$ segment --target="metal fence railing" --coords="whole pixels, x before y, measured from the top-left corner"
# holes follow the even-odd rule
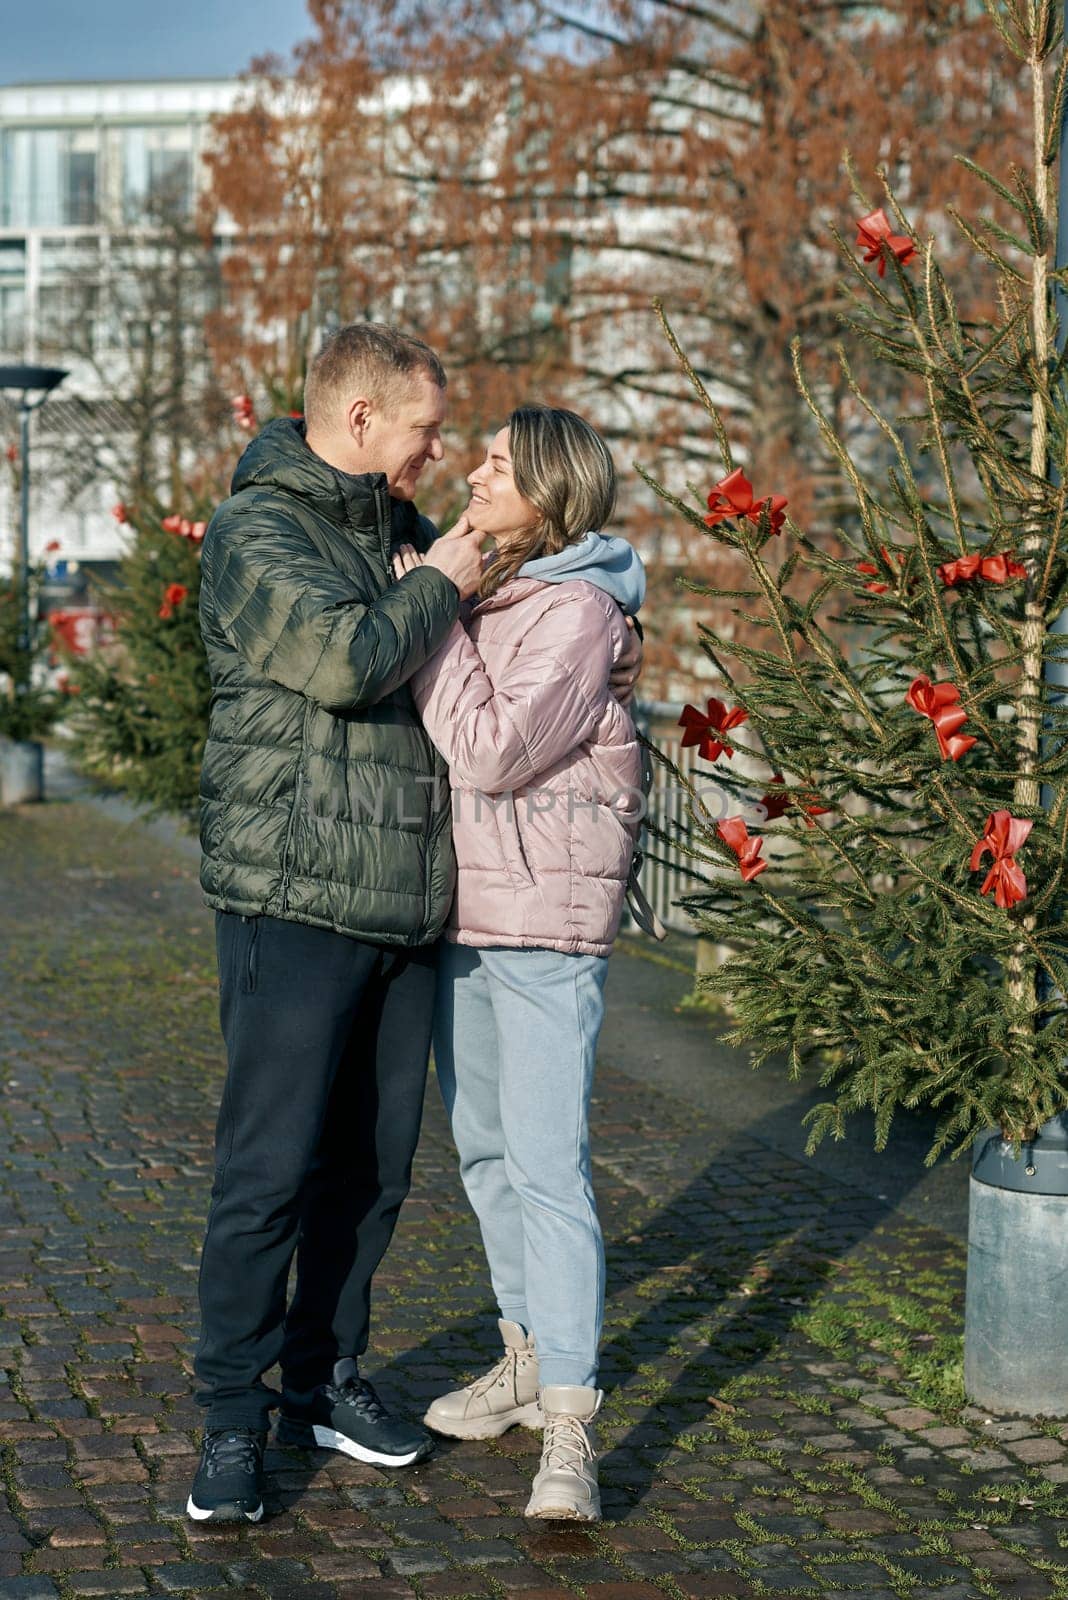
[[[696,936],[697,930],[686,912],[673,904],[681,895],[697,887],[696,880],[685,871],[686,859],[678,846],[647,837],[647,848],[661,860],[646,859],[641,870],[642,890],[664,925],[674,932]],[[682,704],[636,701],[631,708],[636,726],[688,777],[698,778],[693,748],[683,750],[678,720],[683,710]],[[670,773],[654,760],[652,789],[649,797],[648,812],[650,818],[668,831],[684,818],[684,794]]]

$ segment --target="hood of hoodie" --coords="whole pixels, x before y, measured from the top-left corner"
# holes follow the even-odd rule
[[[580,541],[556,553],[525,562],[516,576],[551,583],[581,579],[608,593],[627,615],[635,615],[645,598],[646,576],[640,557],[627,541],[619,537],[590,532]]]

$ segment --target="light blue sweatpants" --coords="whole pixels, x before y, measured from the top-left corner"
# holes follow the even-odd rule
[[[458,1150],[463,1184],[479,1221],[501,1317],[517,1322],[534,1335],[541,1385],[595,1386],[604,1300],[604,1247],[591,1182],[588,1117],[597,1042],[603,1018],[607,959],[540,949],[469,948],[442,942],[434,1036],[436,1070]]]

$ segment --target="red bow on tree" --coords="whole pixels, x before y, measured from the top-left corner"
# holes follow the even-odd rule
[[[253,402],[249,396],[243,394],[232,397],[231,404],[233,419],[237,426],[246,431],[253,431],[257,425]]]
[[[120,502],[112,507],[111,513],[115,520],[121,525],[127,524],[129,520],[127,507],[124,503]]]
[[[993,860],[980,891],[984,896],[994,889],[996,905],[1007,910],[1027,897],[1027,880],[1015,860],[1015,853],[1026,841],[1033,827],[1033,821],[1014,818],[1006,809],[989,814],[983,836],[978,840],[971,854],[969,865],[971,871],[979,870],[984,855],[989,851]]]
[[[766,869],[769,863],[761,857],[763,839],[758,835],[750,835],[742,817],[732,817],[719,822],[717,826],[717,833],[738,858],[741,878],[748,883]]]
[[[682,748],[697,746],[699,758],[713,763],[722,752],[731,760],[734,748],[714,735],[724,733],[748,719],[748,712],[739,706],[729,710],[723,702],[714,697],[708,700],[706,713],[687,703],[679,719],[679,725],[685,730],[681,743]]]
[[[976,555],[963,556],[938,567],[938,574],[946,588],[954,587],[958,583],[978,577],[996,584],[1003,584],[1010,580],[1026,577],[1026,568],[1009,554],[1000,554],[983,558]]]
[[[864,259],[865,263],[878,262],[879,277],[885,276],[886,260],[884,245],[903,265],[907,265],[917,254],[917,247],[910,237],[893,234],[890,221],[883,209],[879,208],[857,221],[856,246],[865,250]]]
[[[912,683],[905,697],[906,701],[913,709],[933,722],[942,758],[956,761],[977,742],[976,737],[960,735],[959,730],[967,719],[967,714],[959,704],[959,691],[950,681],[933,685],[927,675],[919,675]]]
[[[784,525],[787,499],[780,495],[770,495],[755,501],[752,486],[741,468],[736,468],[714,486],[707,499],[709,513],[704,519],[706,525],[712,527],[727,519],[745,517],[758,527],[765,509],[769,510],[769,528],[771,533],[778,534]]]
[[[867,576],[878,577],[880,570],[876,564],[866,561],[858,561],[855,569],[861,574]],[[864,590],[877,594],[882,594],[887,592],[890,586],[887,582],[877,581],[863,584]]]
[[[207,525],[205,521],[192,522],[175,514],[173,514],[162,520],[161,526],[166,531],[189,539],[192,543],[197,544],[202,542],[206,533]]]
[[[764,811],[766,821],[778,820],[790,809],[797,805],[801,810],[807,826],[814,827],[813,817],[824,814],[830,814],[831,808],[824,807],[818,803],[818,796],[812,792],[799,792],[797,796],[784,791],[774,793],[769,792],[762,797],[759,804]],[[774,773],[771,782],[778,785],[784,782],[783,773]]]
[[[166,620],[173,616],[175,608],[181,605],[188,595],[188,587],[179,583],[171,583],[165,589],[162,603],[159,608],[158,614],[160,618]]]
[[[862,560],[856,563],[856,569],[858,573],[879,578],[882,570],[874,563]],[[886,593],[891,585],[882,581],[867,583],[863,586],[865,590],[877,594]],[[880,545],[880,551],[887,568],[892,570],[892,564],[891,555],[885,545]],[[899,566],[903,565],[905,558],[903,552],[895,551],[894,556]]]

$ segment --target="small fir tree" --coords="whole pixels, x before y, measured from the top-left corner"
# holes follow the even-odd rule
[[[212,508],[212,488],[219,476],[214,459],[189,475],[187,514],[171,511],[148,497],[144,509],[121,503],[113,508],[117,520],[131,528],[133,535],[116,580],[99,595],[114,624],[114,640],[86,656],[72,659],[69,688],[73,700],[69,718],[76,759],[89,777],[125,792],[154,812],[172,813],[193,824],[197,817],[200,767],[207,733],[211,686],[199,625],[200,549]],[[230,397],[231,420],[237,437],[256,434],[261,424],[253,399],[245,392]],[[288,394],[278,389],[268,395],[268,414],[298,416]]]
[[[20,640],[20,588],[17,574],[0,580],[0,737],[18,742],[39,740],[50,732],[63,713],[63,698],[46,680],[43,670],[49,644],[49,624],[39,615],[37,600],[42,578],[40,566],[29,568],[29,626],[28,649]]]
[[[200,547],[207,526],[203,507],[187,517],[157,508],[143,510],[116,506],[117,519],[131,526],[133,537],[115,582],[99,597],[114,621],[114,640],[70,662],[72,709],[69,718],[77,761],[90,776],[158,812],[171,812],[192,821],[196,814],[200,767],[207,727],[210,681],[198,623]]]
[[[757,648],[706,627],[700,642],[722,676],[724,698],[684,712],[685,739],[714,770],[730,814],[717,816],[694,784],[668,762],[689,793],[683,843],[701,885],[683,899],[704,932],[736,951],[705,983],[733,997],[736,1041],[755,1041],[757,1060],[784,1051],[792,1076],[817,1059],[827,1097],[810,1115],[810,1149],[860,1107],[874,1112],[877,1147],[883,1147],[898,1107],[932,1106],[939,1116],[929,1161],[994,1124],[1018,1145],[1067,1104],[1068,956],[1064,879],[1068,838],[1068,713],[1045,679],[1064,648],[1053,625],[1068,603],[1068,414],[1050,301],[1055,200],[1052,180],[1065,94],[1065,62],[1054,0],[983,0],[1004,47],[1030,69],[1034,170],[998,177],[965,161],[992,193],[996,215],[952,218],[975,251],[975,270],[994,274],[997,312],[984,322],[963,321],[933,241],[919,242],[890,187],[879,210],[853,184],[864,212],[854,242],[835,234],[851,276],[848,324],[883,362],[914,379],[920,403],[908,417],[892,418],[855,382],[843,351],[838,354],[858,408],[869,420],[867,453],[849,449],[827,417],[795,347],[797,383],[856,502],[855,520],[840,530],[842,557],[829,555],[789,519],[779,484],[750,486],[704,386],[664,321],[678,360],[707,410],[724,467],[703,514],[648,480],[696,528],[745,560],[745,589],[711,590],[764,632]],[[733,745],[766,763],[764,794],[729,763]]]

